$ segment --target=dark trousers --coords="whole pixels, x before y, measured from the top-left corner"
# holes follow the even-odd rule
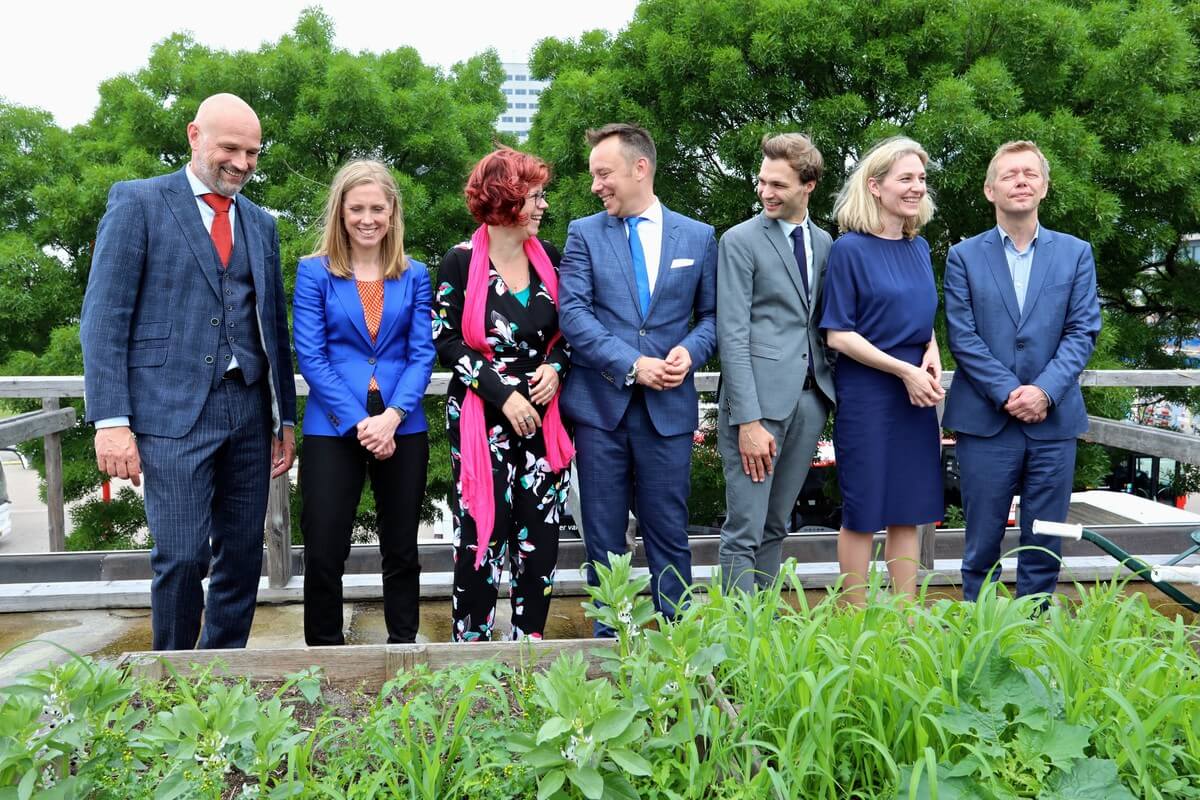
[[[452,604],[453,626],[452,636],[455,641],[488,641],[493,633],[498,587],[504,569],[508,567],[513,638],[542,638],[550,604],[558,552],[561,513],[565,503],[570,471],[553,472],[546,461],[544,440],[540,434],[527,438],[516,435],[506,423],[489,418],[495,519],[484,562],[476,570],[477,530],[474,520],[464,509],[456,492],[454,508],[455,565]],[[457,418],[453,418],[448,428],[452,455],[452,469],[456,486],[460,478],[460,433]]]
[[[355,436],[305,436],[300,471],[302,505],[301,525],[304,541],[304,626],[307,645],[344,645],[342,576],[350,550],[353,523],[366,475],[370,478],[377,515],[379,546],[381,554],[385,620],[389,643],[414,642],[418,630],[420,565],[417,545],[420,505],[425,492],[429,452],[427,431],[396,437],[396,450],[390,458],[380,461],[360,444]]]
[[[656,431],[645,405],[641,390],[637,388],[621,423],[612,432],[582,424],[576,425],[576,458],[587,560],[608,565],[608,553],[622,554],[627,551],[625,536],[632,501],[636,503],[638,528],[643,540],[651,578],[651,591],[656,608],[668,619],[674,618],[680,609],[685,591],[692,582],[691,557],[687,533],[692,435],[663,436]],[[595,633],[599,636],[611,635],[610,631],[596,622]],[[588,569],[589,582],[595,583],[594,569]]]
[[[1013,496],[1020,494],[1020,545],[1046,549],[1020,550],[1017,554],[1017,596],[1055,592],[1060,568],[1061,539],[1032,533],[1034,519],[1057,522],[1066,521],[1075,466],[1076,444],[1074,439],[1044,441],[1027,437],[1019,424],[1011,422],[992,438],[959,434],[956,445],[966,525],[962,574],[964,599],[974,602],[984,581],[1002,556],[1000,549]]]
[[[254,616],[263,554],[263,535],[270,475],[271,417],[265,381],[249,387],[238,377],[219,382],[211,391],[192,430],[179,439],[141,434],[136,441],[145,477],[145,508],[153,544],[151,563],[154,574],[151,591],[153,643],[154,650],[193,649],[204,625],[199,647],[207,649],[245,647]],[[211,574],[206,601],[201,581]]]

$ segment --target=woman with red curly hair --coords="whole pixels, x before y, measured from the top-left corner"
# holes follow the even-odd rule
[[[441,364],[454,370],[447,397],[447,426],[456,491],[454,507],[455,569],[453,600],[453,638],[457,641],[489,640],[493,631],[498,584],[507,561],[510,571],[512,638],[542,638],[548,611],[558,548],[559,522],[568,487],[568,469],[574,450],[558,410],[559,387],[569,363],[567,347],[558,329],[558,250],[536,237],[547,204],[545,190],[551,171],[541,159],[503,147],[483,158],[472,170],[465,189],[468,208],[480,225],[469,241],[450,250],[441,261],[434,310],[434,337]]]

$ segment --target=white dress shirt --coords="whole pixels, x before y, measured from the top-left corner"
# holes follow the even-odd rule
[[[649,290],[653,294],[659,272],[661,259],[663,228],[663,211],[660,201],[655,197],[649,207],[637,216],[643,219],[637,226],[636,231],[641,242],[646,264]],[[629,231],[629,225],[624,225],[627,235]]]

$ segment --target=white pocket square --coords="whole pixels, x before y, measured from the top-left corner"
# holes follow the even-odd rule
[[[686,267],[694,265],[694,259],[688,258],[677,258],[672,260],[670,265],[670,269]]]

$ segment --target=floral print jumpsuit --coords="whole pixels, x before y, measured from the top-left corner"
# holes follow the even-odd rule
[[[452,502],[454,541],[453,639],[457,641],[488,640],[492,635],[499,582],[505,565],[509,566],[513,638],[542,636],[548,611],[558,551],[559,523],[567,495],[569,471],[553,472],[547,461],[542,429],[528,439],[515,432],[500,409],[511,393],[518,390],[529,399],[529,380],[543,362],[552,365],[563,379],[570,361],[566,343],[561,337],[547,353],[547,344],[558,331],[557,308],[530,265],[528,306],[515,297],[490,261],[485,329],[495,359],[490,363],[463,340],[462,319],[471,252],[468,245],[451,248],[440,264],[433,313],[434,340],[442,365],[454,370],[447,394],[446,417],[455,490]],[[495,523],[484,564],[476,571],[476,526],[461,502],[460,410],[468,385],[483,399],[492,465],[495,511]],[[541,242],[556,269],[561,256],[552,245]]]

